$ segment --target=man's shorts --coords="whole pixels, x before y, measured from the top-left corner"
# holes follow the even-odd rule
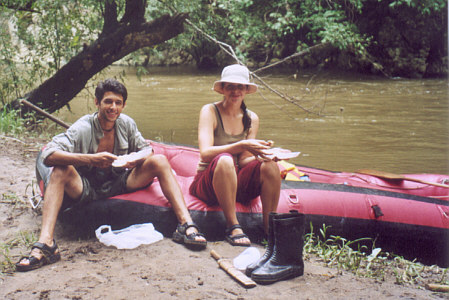
[[[79,172],[83,186],[82,194],[78,200],[73,200],[66,195],[64,196],[63,209],[66,209],[70,207],[86,204],[93,201],[104,199],[129,192],[126,187],[126,182],[131,170],[120,168],[111,168],[102,169],[98,168],[91,168],[89,171]]]
[[[237,197],[236,201],[245,205],[249,204],[250,201],[260,195],[261,190],[260,175],[260,170],[261,162],[257,160],[254,160],[242,168],[235,167],[236,171],[238,184],[237,189]],[[199,171],[196,175],[190,187],[190,194],[198,198],[210,206],[214,206],[219,205],[217,197],[212,184],[214,172],[219,158],[223,156],[233,156],[227,153],[223,153],[216,156],[210,163],[204,171]]]

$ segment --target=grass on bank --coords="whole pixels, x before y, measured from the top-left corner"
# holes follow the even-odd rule
[[[320,230],[320,236],[316,235],[312,232],[305,235],[304,252],[304,259],[309,260],[314,260],[324,263],[327,267],[338,269],[337,276],[342,274],[343,270],[350,272],[357,276],[369,278],[382,282],[394,280],[394,284],[422,287],[428,284],[434,284],[449,285],[449,268],[441,268],[435,265],[428,266],[412,261],[407,260],[402,257],[387,253],[383,253],[378,247],[371,250],[363,246],[355,250],[351,247],[359,242],[370,239],[359,239],[354,241],[350,241],[338,236],[326,236],[326,231],[328,227],[324,226]],[[37,239],[34,233],[26,232],[19,232],[17,237],[5,242],[0,242],[0,276],[4,275],[11,274],[15,271],[15,262],[20,258],[11,255],[12,250],[22,250],[27,251]]]
[[[0,243],[0,277],[8,274],[12,274],[15,270],[15,264],[19,258],[11,254],[11,252],[17,249],[27,249],[26,251],[31,248],[32,244],[34,244],[37,240],[37,236],[32,232],[24,231],[20,231],[17,236],[13,238],[8,241]]]
[[[33,137],[44,138],[48,139],[62,131],[61,127],[50,121],[45,119],[44,120],[36,119],[34,115],[30,114],[30,115],[23,118],[20,116],[20,112],[16,110],[11,110],[7,111],[0,108],[0,134],[15,138],[26,137]]]
[[[434,284],[449,285],[449,268],[442,268],[436,265],[428,266],[414,261],[410,261],[403,258],[392,253],[384,252],[379,248],[374,248],[370,249],[366,246],[359,246],[361,242],[373,240],[369,238],[365,238],[349,241],[339,236],[327,235],[326,231],[330,228],[324,225],[319,231],[319,236],[314,233],[312,225],[310,233],[305,234],[304,253],[304,259],[310,259],[314,258],[323,263],[328,267],[337,268],[339,275],[344,271],[348,271],[358,276],[370,278],[380,281],[389,281],[392,277],[395,284],[402,285],[414,285],[423,286],[426,284]]]
[[[20,249],[30,249],[32,244],[37,241],[37,236],[33,232],[23,231],[19,231],[14,238],[7,241],[0,241],[0,276],[7,274],[10,274],[15,271],[15,264],[18,259],[13,253]],[[29,206],[24,199],[17,195],[13,193],[2,193],[0,203],[2,205],[9,205],[11,208],[11,210],[18,210],[29,209]]]
[[[24,119],[22,119],[19,115],[18,111],[13,110],[9,111],[2,110],[0,113],[0,133],[3,133],[13,135],[20,135],[24,133],[25,129],[24,123],[25,123]]]
[[[17,110],[0,110],[0,138],[11,140],[22,143],[24,147],[30,147],[28,139],[30,137],[44,140],[48,140],[53,136],[62,130],[57,125],[46,120],[36,120],[34,117],[22,118]],[[0,277],[6,274],[9,274],[15,271],[15,263],[19,257],[13,254],[19,251],[25,251],[27,255],[33,243],[37,241],[36,235],[33,232],[19,231],[15,237],[7,241],[0,241]],[[2,193],[0,197],[0,205],[9,205],[11,210],[22,209],[29,209],[30,207],[26,200],[14,193]],[[29,194],[31,189],[31,194],[34,195],[37,193],[36,184],[33,180],[26,188],[25,194]],[[35,144],[31,146],[36,148]]]

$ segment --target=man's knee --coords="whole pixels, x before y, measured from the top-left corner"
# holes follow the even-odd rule
[[[74,167],[70,165],[68,166],[54,166],[50,175],[50,182],[66,182],[72,179],[77,173]]]
[[[146,162],[148,166],[150,169],[162,171],[167,169],[171,169],[171,167],[167,158],[166,157],[166,156],[160,154],[156,154],[147,158]]]

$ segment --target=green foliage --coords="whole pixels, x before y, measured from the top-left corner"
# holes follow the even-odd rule
[[[358,246],[357,251],[352,248],[353,245],[361,245],[362,242],[371,240],[368,238],[364,238],[350,241],[338,236],[333,236],[327,237],[327,233],[328,227],[324,226],[320,230],[321,237],[318,237],[312,232],[306,235],[305,241],[305,252],[309,254],[314,254],[318,256],[329,266],[336,266],[340,270],[346,270],[355,272],[356,274],[362,266],[363,258],[366,256],[367,246]]]
[[[222,0],[208,1],[196,0],[185,2],[187,1],[170,1],[170,9],[177,11],[188,12],[193,23],[210,35],[221,41],[233,46],[239,58],[243,60],[253,59],[257,61],[269,59],[274,57],[281,58],[319,43],[328,42],[343,50],[350,50],[356,54],[364,56],[366,52],[366,47],[371,43],[371,38],[359,33],[358,29],[353,20],[355,15],[361,13],[364,0],[338,1],[323,1],[307,0],[303,1],[291,0],[274,1],[254,0]],[[195,49],[212,46],[203,41],[207,39],[189,28],[187,32],[172,42],[183,48],[189,47]],[[158,11],[162,11],[168,7],[168,1],[152,1],[163,5]],[[189,50],[191,54],[198,50]]]
[[[441,268],[437,266],[426,266],[389,253],[383,253],[380,248],[375,248],[373,242],[373,248],[369,249],[365,244],[372,240],[368,238],[363,238],[352,241],[348,241],[341,237],[326,234],[330,227],[324,225],[319,231],[319,235],[315,235],[312,224],[310,232],[305,235],[304,252],[305,259],[315,256],[328,267],[335,267],[340,271],[349,271],[359,276],[371,278],[381,281],[385,281],[392,276],[396,284],[404,285],[407,284],[420,284],[424,283],[430,278],[439,277],[438,283],[445,284],[449,283],[448,273],[449,269]]]
[[[56,0],[37,0],[35,1],[8,1],[0,5],[0,42],[2,46],[0,50],[0,98],[3,105],[21,96],[47,79],[59,69],[76,54],[82,50],[84,43],[89,44],[97,37],[102,25],[101,8],[102,2],[91,0],[78,0],[74,1]],[[31,6],[25,7],[21,4],[30,2]]]
[[[232,35],[229,29],[229,22],[226,11],[217,7],[214,1],[196,0],[189,1],[181,0],[150,0],[148,3],[148,13],[150,18],[156,18],[164,14],[178,12],[188,13],[190,21],[206,33],[211,36],[222,42],[233,44]],[[195,61],[199,62],[201,58],[206,56],[213,57],[218,53],[219,47],[193,28],[186,25],[184,34],[178,36],[164,45],[158,45],[156,51],[175,50],[186,53],[192,56]]]
[[[441,11],[443,9],[447,6],[447,1],[445,0],[389,0],[389,7],[393,8],[394,9],[400,9],[400,7],[404,5],[413,8],[417,9],[420,12],[425,15],[428,15],[432,13]],[[380,2],[385,2],[385,0],[377,0]]]
[[[364,7],[386,7],[399,14],[404,7],[412,8],[420,15],[431,16],[448,8],[446,0],[329,0],[325,1],[307,0],[275,0],[271,1],[259,0],[147,0],[146,17],[150,21],[162,15],[177,12],[188,13],[190,21],[210,36],[233,47],[239,59],[247,62],[268,63],[275,58],[282,58],[319,43],[327,42],[339,49],[355,54],[358,59],[362,60],[367,57],[367,50],[374,39],[360,32],[359,25],[364,20],[358,20],[363,13]],[[50,77],[75,55],[83,50],[83,46],[91,44],[98,38],[103,26],[103,15],[106,1],[114,1],[117,5],[119,19],[124,13],[127,0],[33,0],[6,0],[0,2],[0,95],[0,100],[3,105],[22,96]],[[192,58],[198,63],[204,58],[210,58],[219,64],[224,61],[224,57],[217,57],[219,47],[191,26],[185,25],[185,32],[170,41],[151,48],[142,49],[126,57],[122,62],[134,65],[144,65],[152,58],[166,59],[171,57],[175,50],[178,57],[176,63],[182,63]]]
[[[17,248],[29,249],[33,243],[37,241],[36,235],[32,232],[24,231],[17,232],[17,236],[7,241],[0,242],[0,275],[12,273],[15,269],[14,263],[17,258],[11,253],[15,253]],[[2,204],[10,205],[12,209],[22,209],[28,206],[17,194],[11,193],[3,193],[0,200]]]
[[[18,135],[22,134],[25,130],[25,124],[24,126],[25,121],[20,117],[19,113],[15,110],[5,111],[7,110],[1,110],[0,113],[0,133],[10,134],[14,135]]]
[[[19,231],[18,236],[8,241],[0,243],[0,275],[9,274],[15,271],[15,259],[18,259],[10,253],[17,248],[22,248],[29,249],[33,243],[37,241],[37,238],[34,233],[25,231]]]
[[[56,123],[52,122],[48,120],[37,120],[35,115],[31,113],[29,115],[21,116],[19,111],[15,110],[10,110],[0,109],[0,134],[3,134],[9,136],[21,138],[24,137],[33,137],[50,138],[56,134],[60,133],[61,127],[57,126]]]

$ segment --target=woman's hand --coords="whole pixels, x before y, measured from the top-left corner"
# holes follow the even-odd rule
[[[268,159],[264,151],[268,149],[272,146],[273,142],[272,141],[268,141],[255,139],[248,139],[242,141],[244,149],[252,154],[256,157],[260,157],[263,159]]]

